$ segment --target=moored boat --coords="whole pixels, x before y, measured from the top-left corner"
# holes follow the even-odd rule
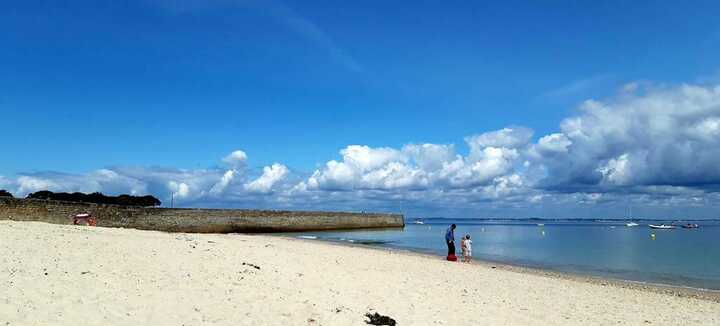
[[[673,225],[669,225],[663,224],[657,225],[649,224],[648,226],[653,229],[674,229],[677,227]]]
[[[628,227],[634,227],[639,225],[639,224],[634,222],[630,222],[625,225]]]
[[[690,223],[686,223],[688,224],[684,224],[683,223],[682,228],[690,229],[699,228],[699,226],[698,224]]]

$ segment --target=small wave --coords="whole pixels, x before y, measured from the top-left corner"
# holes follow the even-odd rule
[[[377,240],[348,240],[356,243],[366,245],[384,245],[389,244],[393,241]]]
[[[317,239],[317,236],[298,236],[298,238],[307,239]]]

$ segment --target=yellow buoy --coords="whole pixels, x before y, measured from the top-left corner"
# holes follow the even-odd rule
[[[651,239],[654,240],[656,239],[656,234],[652,233],[651,235]]]

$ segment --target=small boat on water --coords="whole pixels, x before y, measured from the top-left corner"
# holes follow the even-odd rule
[[[649,224],[648,226],[653,229],[674,229],[677,227],[673,225],[669,225],[663,224],[657,225]]]
[[[628,220],[632,220],[633,218],[632,210],[632,206],[628,206],[628,213],[625,218]],[[632,221],[626,223],[626,226],[629,227],[634,227],[639,225],[639,224]]]
[[[699,228],[699,226],[698,224],[690,223],[686,223],[688,224],[684,224],[683,223],[682,228],[688,229],[692,229]]]
[[[425,223],[421,220],[417,219],[413,221],[413,224],[419,224],[421,225]]]

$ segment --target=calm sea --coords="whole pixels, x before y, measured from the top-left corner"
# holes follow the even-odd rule
[[[720,221],[695,221],[701,228],[693,229],[653,230],[646,224],[658,224],[662,221],[636,221],[640,226],[627,227],[624,221],[538,221],[534,220],[504,221],[477,219],[449,219],[431,218],[422,220],[423,224],[413,224],[414,220],[409,220],[405,228],[371,231],[313,232],[285,234],[296,237],[398,248],[445,256],[444,232],[451,223],[457,224],[456,239],[459,243],[461,235],[470,234],[473,241],[473,255],[475,259],[582,274],[628,280],[709,289],[720,290]]]

